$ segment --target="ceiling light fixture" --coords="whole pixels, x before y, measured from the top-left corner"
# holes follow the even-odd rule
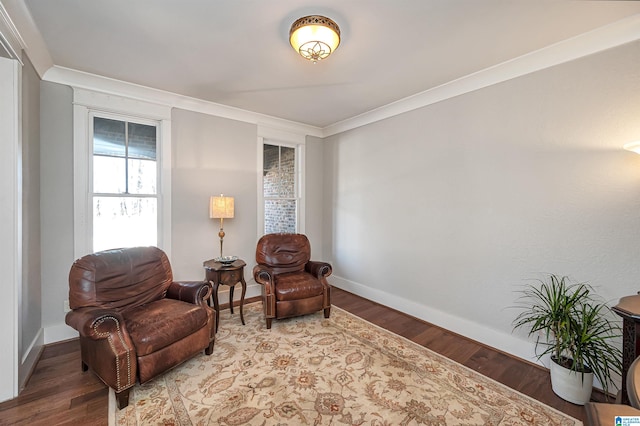
[[[626,151],[627,150],[640,154],[640,141],[633,141],[635,142],[630,142],[625,144],[623,147]]]
[[[340,42],[340,30],[337,24],[332,20],[326,17],[318,15],[313,15],[300,18],[292,24],[289,35],[291,46],[303,57],[315,63],[328,57],[338,46]]]

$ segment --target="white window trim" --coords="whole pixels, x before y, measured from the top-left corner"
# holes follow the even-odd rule
[[[158,193],[158,245],[170,258],[171,254],[171,110],[169,106],[155,104],[113,95],[96,92],[84,89],[74,88],[74,134],[73,138],[74,164],[74,257],[78,258],[93,251],[92,244],[92,194],[90,190],[90,178],[91,151],[90,134],[92,113],[118,115],[124,119],[134,117],[144,120],[151,120],[158,123],[158,156],[159,170]]]
[[[271,143],[277,145],[291,147],[296,149],[296,182],[299,201],[297,212],[297,233],[305,233],[306,204],[305,187],[305,149],[306,135],[292,133],[263,126],[258,126],[257,151],[257,175],[258,201],[257,222],[258,238],[264,234],[264,205],[263,182],[263,145]]]

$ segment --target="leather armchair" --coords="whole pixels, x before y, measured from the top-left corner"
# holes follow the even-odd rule
[[[615,417],[623,416],[640,417],[640,358],[636,358],[629,368],[626,378],[626,386],[629,399],[630,405],[589,402],[585,404],[585,408],[587,424],[592,426],[607,425],[613,425]]]
[[[208,356],[213,351],[215,331],[215,311],[207,305],[207,301],[211,293],[211,284],[203,281],[174,282],[168,258],[163,251],[155,247],[137,247],[102,251],[82,257],[73,263],[69,276],[69,305],[72,310],[66,314],[66,323],[79,332],[83,372],[90,368],[104,383],[115,390],[119,409],[127,406],[130,388],[134,386],[137,379],[142,384],[204,350]]]
[[[271,328],[273,318],[280,319],[308,314],[324,310],[324,318],[329,318],[331,306],[330,295],[330,286],[325,278],[332,274],[332,267],[328,263],[310,260],[310,244],[307,237],[302,234],[267,234],[260,238],[257,244],[256,253],[256,265],[253,270],[254,279],[262,286],[263,309],[265,314],[267,329]]]

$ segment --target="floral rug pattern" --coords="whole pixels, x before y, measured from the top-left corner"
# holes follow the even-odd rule
[[[119,411],[111,404],[110,423],[118,425],[363,425],[581,425],[580,421],[572,418],[414,343],[371,324],[336,307],[332,307],[331,318],[325,320],[322,313],[284,320],[274,320],[271,331],[266,329],[260,302],[245,306],[246,325],[242,326],[237,315],[231,316],[228,311],[223,311],[213,354],[209,356],[201,354],[161,376],[132,390],[128,407]]]

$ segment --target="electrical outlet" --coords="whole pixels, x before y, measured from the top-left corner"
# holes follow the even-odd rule
[[[71,311],[68,300],[65,300],[64,303],[63,309],[64,313]]]

